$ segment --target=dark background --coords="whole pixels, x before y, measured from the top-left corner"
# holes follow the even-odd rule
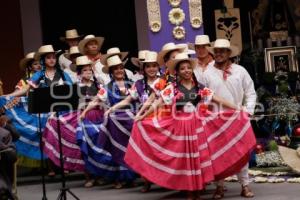
[[[41,18],[43,37],[43,42],[46,44],[53,44],[56,49],[66,49],[67,47],[64,43],[59,40],[60,37],[65,35],[65,30],[76,28],[80,34],[84,35],[92,34],[96,36],[100,36],[105,37],[101,52],[105,54],[107,49],[113,47],[119,47],[121,51],[129,51],[130,55],[136,55],[138,47],[137,40],[137,33],[135,17],[135,9],[134,0],[111,0],[107,1],[99,0],[72,1],[52,0],[40,0]]]

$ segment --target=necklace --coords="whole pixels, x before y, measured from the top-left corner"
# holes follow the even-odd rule
[[[50,73],[48,73],[50,72],[46,70],[45,73],[46,77],[51,80],[53,80],[53,79],[55,75],[55,71],[54,71]]]

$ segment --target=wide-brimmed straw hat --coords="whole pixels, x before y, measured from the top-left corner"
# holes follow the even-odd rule
[[[75,39],[81,39],[82,37],[82,35],[79,35],[76,29],[69,29],[71,30],[66,30],[65,32],[65,36],[61,37],[60,38],[61,41],[63,41]]]
[[[181,48],[181,47],[184,48],[183,52],[189,54],[187,55],[195,54],[195,51],[189,48],[188,44],[184,43],[180,44],[177,44],[177,46]]]
[[[278,150],[282,158],[285,163],[286,164],[295,172],[300,174],[300,158],[296,150],[282,146],[278,146]]]
[[[83,38],[85,39],[83,39],[79,42],[78,46],[80,53],[84,55],[85,53],[85,47],[87,43],[91,41],[95,41],[97,42],[99,47],[98,46],[99,50],[100,50],[104,41],[104,37],[96,37],[93,35],[88,35]]]
[[[146,52],[149,52],[149,50],[140,50],[138,53],[138,58],[134,57],[131,58],[131,62],[137,67],[141,67],[142,63],[140,62],[145,60]]]
[[[21,69],[26,69],[24,68],[28,67],[28,63],[31,61],[35,60],[34,56],[35,54],[35,52],[31,52],[27,54],[26,55],[22,60],[21,58],[19,65]]]
[[[157,63],[157,56],[158,56],[157,52],[151,51],[149,51],[145,53],[145,58],[142,62],[141,60],[141,63]]]
[[[105,63],[103,64],[104,66],[102,69],[103,73],[104,73],[108,74],[109,72],[109,68],[115,66],[122,64],[123,64],[123,63],[119,56],[118,55],[114,55],[114,56],[109,57],[105,60],[103,62]]]
[[[184,53],[180,53],[176,55],[174,59],[173,59],[168,62],[168,68],[170,71],[174,71],[175,68],[177,64],[183,61],[187,61],[190,62],[190,63],[193,69],[197,64],[197,59],[193,58],[191,58],[187,55],[189,54]]]
[[[217,39],[214,43],[213,41],[212,47],[207,47],[208,51],[212,54],[214,55],[214,49],[220,48],[225,49],[227,49],[231,51],[231,53],[230,57],[235,57],[239,55],[239,48],[237,46],[233,45],[231,45],[229,40],[225,39]]]
[[[41,46],[38,50],[38,52],[36,52],[34,56],[35,60],[40,60],[41,56],[49,53],[54,53],[56,54],[60,51],[55,51],[52,45],[45,45]]]
[[[92,61],[86,56],[80,56],[76,58],[76,65],[77,67],[81,66],[88,65],[92,64]]]
[[[72,55],[76,55],[80,56],[81,54],[79,50],[78,46],[74,46],[70,47],[70,48],[68,52],[64,53],[64,57],[65,57],[70,60],[70,58]]]
[[[189,43],[189,45],[188,45],[190,49],[195,50],[195,45],[207,45],[211,46],[211,43],[208,35],[197,35],[195,38],[195,42],[193,43]]]
[[[166,54],[170,52],[176,50],[180,50],[178,51],[182,52],[184,51],[184,47],[177,46],[175,43],[171,42],[169,43],[168,43],[164,45],[163,46],[161,50],[158,54],[158,59],[157,59],[160,66],[163,66],[165,62],[164,63],[164,58]]]
[[[129,52],[121,52],[119,48],[118,47],[115,47],[108,49],[106,54],[102,55],[101,58],[100,62],[103,64],[104,64],[104,60],[107,60],[107,58],[115,55],[119,55],[122,61],[127,57],[128,53]]]

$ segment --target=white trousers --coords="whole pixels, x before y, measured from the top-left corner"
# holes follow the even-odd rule
[[[246,186],[250,184],[248,183],[250,183],[248,170],[249,170],[249,163],[247,163],[240,171],[237,175],[238,179],[238,180],[242,186]],[[219,186],[223,186],[224,184],[224,180],[219,180],[221,181],[217,181],[216,185]]]

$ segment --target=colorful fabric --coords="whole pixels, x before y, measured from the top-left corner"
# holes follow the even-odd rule
[[[150,181],[164,187],[177,190],[201,190],[208,182],[226,177],[239,171],[247,162],[247,157],[249,153],[253,148],[255,144],[255,138],[248,118],[246,113],[230,111],[222,113],[215,114],[198,111],[191,113],[177,112],[176,117],[170,116],[166,116],[162,119],[154,118],[141,121],[134,124],[125,157],[125,162],[135,171]]]
[[[69,170],[80,171],[84,171],[84,162],[81,155],[80,147],[76,143],[76,130],[78,123],[80,112],[76,111],[70,113],[66,113],[59,117],[60,129],[62,145],[62,151],[64,162],[64,169]],[[47,154],[48,158],[52,160],[55,165],[60,166],[60,154],[58,133],[57,120],[57,116],[52,116],[48,119],[43,135],[43,145],[44,149],[43,150],[45,154]]]
[[[58,70],[60,69],[58,69],[55,73],[54,77],[52,81],[47,78],[46,79],[45,70],[37,71],[39,72],[34,73],[30,79],[27,80],[28,84],[34,88],[43,87],[50,87],[51,83],[56,82],[57,82],[60,84],[65,84],[62,82],[66,81],[65,82],[70,85],[72,84],[72,80],[67,73],[66,73],[62,71],[61,70],[61,74]]]
[[[103,121],[98,121],[98,123],[93,123],[85,118],[77,129],[77,141],[82,153],[85,163],[86,170],[90,173],[96,176],[100,176],[110,180],[115,180],[122,181],[133,180],[132,173],[129,169],[125,167],[120,165],[113,161],[111,154],[103,149],[98,144],[98,137],[100,130],[101,122]]]
[[[15,142],[17,151],[17,153],[28,158],[36,160],[41,160],[40,144],[39,125],[38,114],[32,114],[28,113],[28,97],[21,97],[20,102],[16,105],[6,110],[5,113],[11,120],[13,125],[21,135],[18,141]],[[0,97],[0,106],[7,104],[12,101],[15,97]],[[41,114],[41,127],[43,131],[49,114]]]

